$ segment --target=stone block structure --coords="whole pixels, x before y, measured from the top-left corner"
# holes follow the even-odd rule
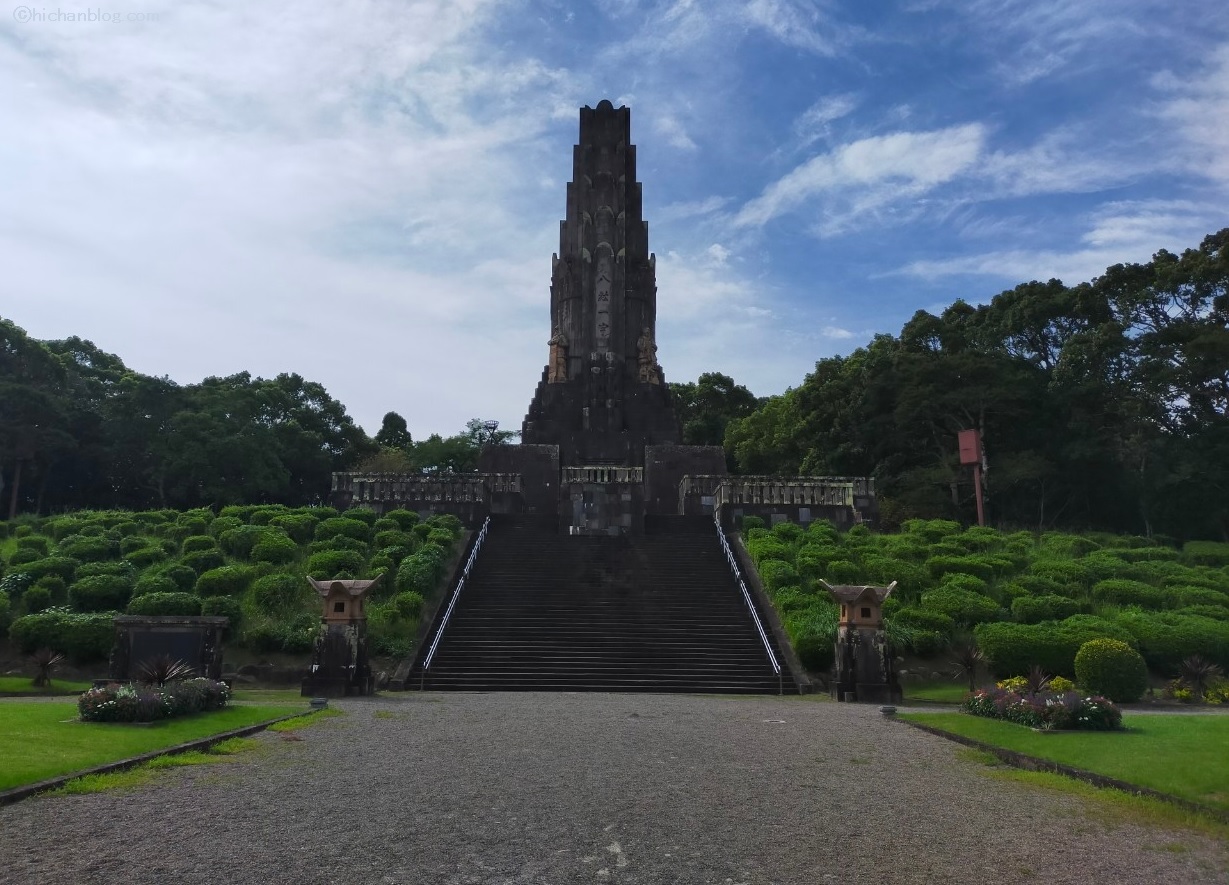
[[[523,422],[521,445],[492,445],[482,452],[478,473],[449,476],[406,476],[347,473],[334,474],[332,503],[341,508],[363,504],[380,512],[402,506],[423,513],[453,513],[474,528],[489,514],[519,514],[556,518],[561,533],[581,535],[640,534],[647,516],[714,514],[729,527],[746,515],[760,515],[768,521],[828,519],[845,526],[874,519],[874,488],[869,479],[729,477],[720,447],[685,445],[665,374],[657,359],[655,255],[650,253],[628,108],[605,101],[580,109],[579,139],[573,150],[573,175],[567,186],[565,218],[561,221],[559,251],[552,256],[546,361]]]
[[[339,697],[373,694],[375,686],[368,655],[367,620],[364,608],[367,594],[380,580],[337,579],[321,581],[308,577],[308,581],[321,597],[323,610],[320,629],[316,641],[309,675],[302,682],[301,695],[309,697]]]
[[[149,661],[164,656],[191,666],[197,675],[220,681],[222,675],[223,655],[222,639],[230,619],[222,616],[163,616],[117,615],[114,620],[116,635],[110,658],[109,679],[122,682],[139,679],[142,667]]]
[[[820,580],[840,607],[831,692],[833,697],[840,701],[895,703],[901,701],[902,695],[895,669],[893,652],[887,640],[882,617],[882,605],[897,585],[895,581],[886,587],[860,585],[832,585]]]

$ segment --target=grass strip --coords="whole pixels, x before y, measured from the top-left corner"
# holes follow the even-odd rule
[[[1154,793],[1160,798],[1175,799],[1229,821],[1229,766],[1224,765],[1224,748],[1229,745],[1229,715],[1152,714],[1129,717],[1126,730],[1114,732],[1069,731],[1039,733],[1023,726],[960,713],[919,713],[901,715],[901,720],[994,752],[1001,760],[1026,768],[1044,767],[1100,785]]]
[[[919,702],[960,704],[969,693],[967,683],[948,680],[932,680],[924,682],[915,683],[905,682],[902,686],[905,703]]]
[[[0,791],[23,787],[111,763],[115,763],[303,712],[302,706],[234,706],[210,713],[147,724],[90,723],[78,721],[75,702],[12,702],[0,703],[0,758],[7,760],[0,772]]]
[[[38,688],[33,686],[32,677],[22,676],[0,676],[0,696],[47,695],[56,695],[79,694],[92,687],[92,682],[82,682],[53,679],[50,686]]]

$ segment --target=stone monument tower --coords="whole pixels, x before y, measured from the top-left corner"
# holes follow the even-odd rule
[[[681,434],[661,368],[657,363],[655,256],[648,251],[648,227],[642,216],[641,185],[636,176],[636,149],[630,140],[630,110],[603,99],[595,108],[581,108],[579,143],[574,147],[572,180],[567,186],[566,218],[560,224],[560,251],[553,256],[550,305],[551,323],[548,360],[522,428],[524,444],[558,446],[560,467],[607,465],[644,467],[646,445],[678,444]]]

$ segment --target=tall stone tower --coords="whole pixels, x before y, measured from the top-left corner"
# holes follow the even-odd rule
[[[524,444],[558,446],[560,467],[590,465],[644,467],[646,445],[678,444],[681,434],[664,377],[656,358],[656,303],[655,256],[648,251],[648,227],[642,216],[641,186],[636,175],[636,150],[630,139],[630,110],[603,99],[595,108],[581,108],[579,142],[574,148],[573,177],[567,188],[566,218],[560,224],[560,250],[553,258],[550,307],[551,329],[548,360],[522,428]]]

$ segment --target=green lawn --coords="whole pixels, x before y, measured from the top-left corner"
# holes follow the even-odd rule
[[[1229,766],[1225,762],[1229,741],[1229,715],[1136,715],[1124,720],[1128,730],[1117,732],[1082,731],[1039,733],[1018,725],[960,713],[902,714],[902,718],[907,719],[997,746],[1068,765],[1229,811]]]
[[[22,676],[0,676],[0,694],[28,694],[35,695],[44,694],[81,693],[92,687],[92,682],[77,682],[57,679],[53,678],[49,688],[35,688],[32,684],[32,677]]]
[[[950,703],[956,704],[962,702],[968,693],[967,682],[955,680],[933,680],[924,682],[913,683],[907,682],[902,685],[904,702],[919,701]]]
[[[7,701],[0,704],[0,758],[5,762],[0,768],[0,789],[6,789],[77,771],[305,710],[306,704],[291,706],[236,706],[210,713],[145,725],[86,723],[77,721],[76,703]]]

